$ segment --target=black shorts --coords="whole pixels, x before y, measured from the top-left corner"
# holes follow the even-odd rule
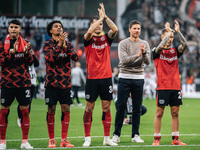
[[[157,90],[156,99],[156,105],[159,106],[166,106],[170,105],[171,106],[175,106],[182,105],[182,100],[181,91],[179,90]]]
[[[66,89],[62,89],[52,88],[47,87],[45,90],[45,97],[46,105],[56,105],[58,100],[60,104],[68,104],[68,105],[72,104],[72,92],[71,88]]]
[[[96,101],[97,97],[100,96],[101,100],[109,100],[109,101],[113,99],[112,96],[113,92],[112,79],[110,78],[106,78],[104,79],[87,79],[86,83],[85,92],[85,97],[87,101]]]
[[[11,105],[15,98],[16,98],[20,106],[25,106],[29,105],[31,101],[31,97],[30,88],[28,87],[22,87],[20,88],[2,88],[1,91],[1,105],[5,106],[3,107],[9,106]]]

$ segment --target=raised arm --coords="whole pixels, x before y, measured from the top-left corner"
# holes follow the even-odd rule
[[[87,42],[88,41],[92,38],[92,36],[95,30],[103,21],[105,17],[105,10],[104,12],[102,8],[100,9],[98,8],[99,13],[99,17],[100,17],[97,21],[91,24],[88,30],[84,36],[84,38]]]
[[[178,48],[178,50],[181,54],[182,53],[186,50],[187,46],[187,41],[186,40],[180,31],[180,27],[178,21],[175,20],[174,23],[175,21],[175,30],[178,34],[179,38],[181,42],[181,44]]]
[[[100,3],[101,8],[104,12],[105,14],[105,18],[104,18],[106,22],[110,29],[108,33],[108,37],[111,39],[114,39],[116,37],[118,30],[118,29],[114,22],[109,18],[108,17],[105,12],[105,9],[103,3]]]
[[[155,50],[155,53],[159,54],[165,46],[167,43],[169,39],[172,32],[173,32],[175,31],[171,29],[170,26],[169,22],[166,22],[165,27],[165,28],[167,31],[168,32],[166,36],[164,37]]]

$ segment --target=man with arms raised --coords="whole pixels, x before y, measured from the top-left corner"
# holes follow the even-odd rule
[[[171,46],[174,38],[174,32],[175,31],[170,28],[170,24],[167,22],[165,25],[165,29],[162,30],[161,38],[162,40],[158,47],[153,49],[152,54],[153,52],[153,57],[155,65],[157,72],[157,88],[156,103],[157,107],[154,122],[154,136],[155,142],[154,140],[153,145],[160,145],[161,133],[160,134],[161,126],[161,119],[162,119],[165,107],[166,106],[170,105],[171,111],[172,120],[171,124],[172,130],[172,145],[186,145],[186,144],[180,141],[179,138],[179,109],[181,104],[182,106],[181,88],[181,84],[179,74],[178,59],[183,53],[186,50],[187,46],[187,42],[180,31],[180,27],[178,22],[175,19],[175,30],[179,36],[179,37],[181,44],[179,47],[172,48]]]
[[[113,91],[112,84],[112,73],[110,61],[110,46],[118,31],[118,29],[114,23],[106,16],[104,6],[101,2],[100,4],[101,9],[98,9],[99,13],[99,17],[94,17],[92,18],[90,27],[87,32],[84,36],[84,45],[87,61],[87,76],[85,96],[86,100],[86,105],[83,122],[84,122],[85,140],[83,146],[87,147],[91,145],[91,138],[90,133],[92,122],[92,115],[96,100],[99,95],[102,103],[102,121],[104,129],[104,140],[103,145],[116,146],[118,144],[113,143],[110,139],[111,117],[110,107],[112,98]],[[108,33],[104,35],[102,34],[103,26],[103,20],[105,20],[110,29]]]

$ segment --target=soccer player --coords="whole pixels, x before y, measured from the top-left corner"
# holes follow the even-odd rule
[[[48,105],[47,120],[47,125],[49,136],[49,143],[48,148],[52,148],[56,147],[56,143],[54,137],[54,119],[57,101],[59,101],[61,106],[61,118],[62,132],[61,130],[62,137],[60,147],[75,147],[67,140],[67,136],[70,118],[70,104],[72,104],[71,78],[71,68],[70,59],[78,62],[79,58],[72,46],[71,43],[66,41],[67,33],[63,31],[63,26],[61,22],[57,20],[54,20],[47,25],[46,30],[48,35],[53,38],[48,41],[44,43],[43,50],[45,56],[46,62],[46,67],[45,96],[46,105]]]
[[[35,67],[38,67],[39,66],[39,62],[34,53],[34,51],[32,51],[33,58],[34,60],[32,65],[30,66],[29,67],[29,72],[31,80],[31,89],[30,87],[31,94],[30,92],[31,96],[31,101],[32,103],[32,101],[35,91],[37,84],[37,78],[36,74]],[[18,115],[17,122],[18,126],[21,127],[21,121],[22,115],[20,110],[20,106],[18,104],[17,111]],[[30,115],[31,108],[31,104],[30,102],[29,107],[29,113]]]
[[[154,136],[155,142],[154,140],[153,145],[160,145],[161,133],[160,134],[161,126],[161,119],[162,119],[165,107],[166,106],[170,105],[171,111],[172,120],[171,124],[172,130],[172,145],[186,145],[186,144],[180,141],[179,138],[179,108],[182,104],[181,89],[181,85],[180,81],[178,63],[178,59],[183,53],[186,49],[187,47],[187,43],[185,39],[180,31],[180,27],[178,22],[175,19],[175,30],[179,37],[181,44],[179,47],[172,48],[171,45],[173,41],[174,37],[174,32],[175,31],[170,28],[170,24],[167,22],[165,25],[165,27],[162,31],[161,38],[162,40],[158,46],[152,50],[153,56],[153,58],[157,72],[157,86],[156,103],[157,107],[154,122]]]
[[[114,131],[112,140],[116,143],[120,142],[121,129],[123,125],[124,115],[124,110],[126,109],[127,105],[127,101],[130,94],[131,92],[132,100],[132,104],[133,108],[132,113],[132,142],[141,143],[145,142],[140,138],[139,133],[140,118],[141,114],[141,109],[143,97],[144,74],[144,64],[149,65],[150,61],[150,51],[149,44],[145,41],[139,38],[141,33],[141,24],[138,20],[134,20],[130,22],[129,27],[130,37],[120,42],[118,47],[119,65],[118,65],[120,69],[118,84],[118,92],[116,106],[117,112],[116,110],[115,123],[115,131]]]
[[[96,100],[99,95],[102,103],[102,121],[104,129],[104,138],[103,145],[117,146],[117,144],[113,143],[111,139],[110,139],[111,117],[110,107],[112,98],[113,91],[112,84],[112,73],[110,61],[110,46],[118,31],[118,29],[114,23],[109,19],[105,13],[105,11],[103,3],[100,3],[100,9],[98,8],[99,13],[99,17],[94,17],[92,18],[90,27],[87,32],[84,36],[84,45],[87,61],[87,75],[85,96],[86,100],[86,106],[83,121],[84,125],[85,137],[85,141],[83,146],[87,147],[91,145],[91,138],[90,133],[92,122],[92,115]],[[103,26],[103,20],[105,20],[110,29],[108,33],[104,35],[102,34]]]
[[[31,47],[30,43],[25,40],[20,36],[21,30],[21,24],[19,20],[11,20],[9,24],[8,30],[9,34],[0,43],[0,64],[2,68],[1,75],[1,80],[0,84],[1,88],[1,102],[0,125],[0,139],[1,137],[0,149],[6,149],[6,133],[8,122],[8,117],[10,109],[10,106],[16,97],[19,104],[22,115],[21,123],[22,135],[22,141],[21,148],[28,149],[34,149],[28,142],[28,136],[30,123],[29,118],[29,110],[28,110],[31,99],[30,97],[30,93],[31,81],[29,73],[29,66],[31,66],[33,62],[33,57],[31,53]]]

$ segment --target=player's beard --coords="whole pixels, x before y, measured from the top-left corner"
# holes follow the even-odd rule
[[[19,34],[16,33],[14,34],[9,35],[11,36],[11,39],[17,39]]]
[[[99,34],[98,35],[102,33],[99,31],[95,31],[95,34]]]
[[[139,33],[135,33],[131,35],[133,36],[132,37],[136,39],[137,38],[141,35]]]

